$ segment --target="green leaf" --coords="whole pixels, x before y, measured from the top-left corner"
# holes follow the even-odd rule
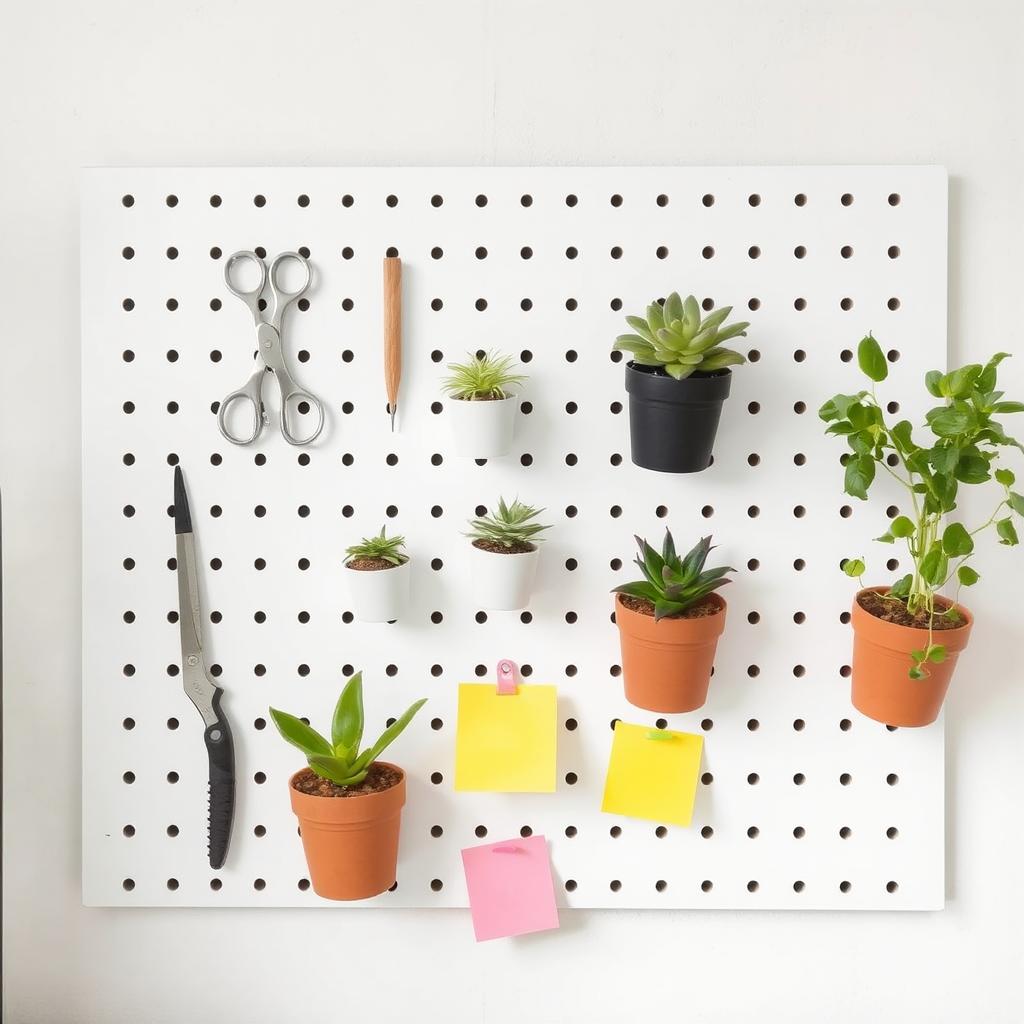
[[[972,567],[963,565],[958,568],[957,573],[959,584],[966,586],[971,586],[978,582],[980,576]]]
[[[858,345],[857,356],[860,369],[873,381],[877,383],[885,380],[888,375],[888,365],[884,354],[879,344],[869,333]]]
[[[644,598],[653,602],[657,600],[659,596],[658,590],[648,582],[631,582],[613,588],[612,592],[639,598]]]
[[[650,328],[655,331],[665,326],[663,310],[659,304],[655,302],[648,305],[646,313],[647,317],[647,322]]]
[[[332,721],[332,740],[336,752],[340,756],[339,748],[349,754],[356,751],[361,741],[364,721],[362,694],[362,676],[361,671],[354,674],[349,680],[340,695],[335,708]]]
[[[994,474],[996,481],[1006,487],[1012,486],[1015,482],[1016,478],[1014,473],[1008,469],[1002,468],[996,470]]]
[[[682,320],[684,315],[683,304],[678,292],[672,292],[666,299],[662,308],[664,324],[668,325],[677,320]]]
[[[739,353],[728,349],[722,349],[712,354],[706,354],[703,360],[698,368],[703,372],[713,372],[734,365],[746,364],[746,358]]]
[[[955,477],[962,482],[970,484],[979,484],[990,479],[990,469],[988,460],[977,454],[967,454],[961,456],[955,470]]]
[[[654,347],[644,339],[634,334],[619,335],[613,345],[613,350],[627,351],[638,354],[654,354]]]
[[[926,387],[930,394],[937,398],[943,397],[940,385],[944,375],[938,370],[927,371],[925,378]]]
[[[944,580],[948,571],[948,558],[940,544],[936,543],[925,555],[920,564],[920,572],[925,581],[933,586],[939,586]]]
[[[366,771],[355,771],[347,760],[331,756],[316,756],[309,759],[310,768],[318,775],[338,785],[354,785],[366,778]]]
[[[945,646],[940,644],[934,644],[929,647],[927,654],[928,661],[938,664],[944,662],[947,656],[947,650]]]
[[[997,521],[996,526],[997,533],[1000,538],[1000,543],[1009,546],[1015,546],[1020,542],[1014,525],[1011,519],[1008,517],[1001,520]]]
[[[982,369],[981,364],[969,364],[946,375],[942,385],[943,392],[953,398],[962,397],[970,393]]]
[[[912,576],[908,573],[891,586],[889,590],[889,596],[905,599],[909,595],[912,584]]]
[[[947,474],[955,472],[959,461],[961,452],[957,446],[938,446],[928,450],[928,460],[937,473],[943,473]]]
[[[664,369],[674,378],[679,380],[688,378],[697,368],[695,365],[687,365],[680,363],[666,363]]]
[[[871,456],[861,456],[851,458],[847,463],[845,471],[845,492],[863,500],[867,499],[867,490],[875,477],[875,465]]]
[[[942,549],[946,555],[953,557],[961,557],[970,554],[974,549],[974,541],[962,523],[952,523],[946,527],[942,536]]]
[[[895,424],[890,430],[890,434],[896,447],[902,454],[907,455],[918,449],[918,446],[912,441],[912,425],[909,420],[902,420]]]
[[[333,748],[323,736],[296,717],[290,714],[271,707],[269,711],[272,719],[282,737],[288,742],[302,751],[308,758],[319,755],[333,755]]]
[[[635,316],[625,316],[627,322],[641,338],[647,342],[652,346],[654,345],[654,336],[648,323],[645,319]]]
[[[678,601],[659,599],[655,604],[655,612],[654,617],[656,622],[664,618],[685,610],[686,605]]]
[[[971,417],[967,412],[950,406],[933,409],[926,414],[926,419],[933,432],[940,437],[952,437],[966,432],[971,425]]]
[[[911,679],[920,680],[928,678],[929,673],[918,665],[914,665],[908,670],[908,674]]]
[[[860,578],[864,573],[866,568],[862,559],[847,559],[843,566],[843,570],[846,575],[852,578]]]
[[[666,565],[674,564],[677,560],[677,556],[673,536],[667,527],[661,553],[663,561]]]
[[[890,544],[894,543],[895,539],[891,531],[886,531],[885,533],[873,539],[879,542]]]
[[[419,710],[426,702],[427,698],[423,698],[413,703],[390,727],[386,728],[372,748],[367,749],[356,760],[352,767],[356,771],[361,771],[374,761],[405,729]]]
[[[997,402],[990,411],[994,413],[1004,414],[1024,412],[1024,403],[1017,401]]]
[[[997,378],[997,367],[1004,359],[1009,357],[1009,353],[1002,352],[994,354],[984,368],[976,383],[979,390],[985,393],[993,391],[995,387]]]
[[[906,538],[912,536],[915,532],[915,525],[907,516],[899,515],[890,523],[890,531],[895,537],[902,538]]]
[[[1019,515],[1024,516],[1024,496],[1015,492],[1010,492],[1007,499],[1009,506]]]

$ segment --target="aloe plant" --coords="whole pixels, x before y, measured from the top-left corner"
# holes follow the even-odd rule
[[[704,566],[709,553],[713,547],[710,536],[704,537],[683,557],[677,555],[671,531],[667,529],[660,555],[644,538],[635,537],[640,552],[635,561],[643,574],[644,580],[630,582],[613,588],[613,592],[648,600],[653,604],[655,621],[678,614],[694,606],[716,589],[730,582],[725,574],[737,571],[730,567],[721,567],[705,570]]]
[[[404,730],[425,702],[425,697],[412,704],[403,715],[386,728],[374,744],[360,752],[364,723],[362,692],[362,672],[357,672],[347,682],[337,702],[332,720],[330,742],[321,734],[297,717],[271,707],[269,713],[282,737],[305,754],[314,773],[340,786],[356,786],[366,778],[370,765]]]
[[[633,364],[657,368],[677,379],[684,379],[695,373],[710,373],[747,362],[743,355],[721,344],[737,336],[745,336],[749,322],[725,323],[733,307],[721,307],[702,317],[699,301],[691,294],[684,300],[674,291],[660,304],[656,301],[647,306],[646,317],[627,316],[626,320],[635,333],[620,335],[612,348],[632,353]]]
[[[469,362],[446,364],[451,374],[442,381],[442,389],[453,398],[461,400],[501,400],[509,397],[508,387],[525,383],[527,376],[511,372],[516,363],[513,356],[492,351],[481,354],[470,355]]]
[[[405,546],[405,540],[403,536],[386,537],[386,527],[382,527],[380,534],[370,538],[362,538],[360,543],[346,548],[346,562],[359,558],[374,559],[382,559],[394,566],[402,565],[409,560],[409,556],[400,550]]]
[[[500,497],[497,512],[493,512],[488,516],[476,518],[470,521],[471,531],[466,535],[475,540],[485,540],[508,548],[541,540],[537,535],[551,526],[532,522],[543,510],[521,503],[517,498],[509,505]]]

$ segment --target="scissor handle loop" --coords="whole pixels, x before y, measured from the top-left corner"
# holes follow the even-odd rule
[[[264,371],[261,369],[251,377],[245,386],[230,393],[221,401],[217,414],[217,423],[222,436],[231,443],[238,445],[249,445],[259,436],[267,419],[261,395],[260,387]],[[247,401],[252,407],[254,420],[252,433],[245,437],[232,434],[228,428],[226,416],[229,407],[237,401]]]
[[[319,399],[309,392],[299,387],[292,382],[292,389],[286,394],[282,385],[280,420],[280,425],[282,434],[287,442],[295,447],[310,444],[317,439],[323,428],[325,421],[325,415],[323,406]],[[315,427],[311,433],[303,437],[299,437],[293,434],[289,426],[289,401],[308,403],[311,409],[317,413],[317,421]]]

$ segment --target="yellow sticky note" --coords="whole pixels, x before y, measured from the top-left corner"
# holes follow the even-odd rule
[[[686,826],[691,823],[699,772],[703,740],[702,736],[632,724],[618,721],[615,728],[602,805],[603,812]]]
[[[459,686],[455,779],[455,789],[462,791],[529,792],[554,792],[556,785],[557,687],[550,685],[520,685],[515,695],[498,695],[495,684],[463,684]]]

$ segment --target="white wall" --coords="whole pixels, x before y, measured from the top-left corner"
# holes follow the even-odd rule
[[[1024,354],[1016,319],[1024,272],[1021,255],[1024,7],[1013,0],[797,2],[793,0],[559,0],[394,2],[229,0],[157,5],[141,0],[37,3],[6,7],[0,73],[0,280],[5,386],[0,389],[0,474],[4,503],[6,649],[4,746],[4,1019],[12,1022],[287,1021],[307,1018],[474,1021],[612,1021],[647,1012],[690,1020],[1016,1022],[1024,1017],[1021,865],[1024,674],[1012,664],[1011,638],[1023,636],[1021,601],[1009,569],[1024,570],[1024,553],[990,550],[978,564],[986,581],[972,601],[980,620],[952,700],[948,734],[949,906],[940,914],[566,913],[562,931],[521,943],[471,944],[464,912],[100,911],[79,906],[79,435],[77,171],[90,164],[941,163],[950,169],[951,187],[951,361],[979,359],[998,347]],[[1008,391],[1024,393],[1024,357],[1004,365]]]

